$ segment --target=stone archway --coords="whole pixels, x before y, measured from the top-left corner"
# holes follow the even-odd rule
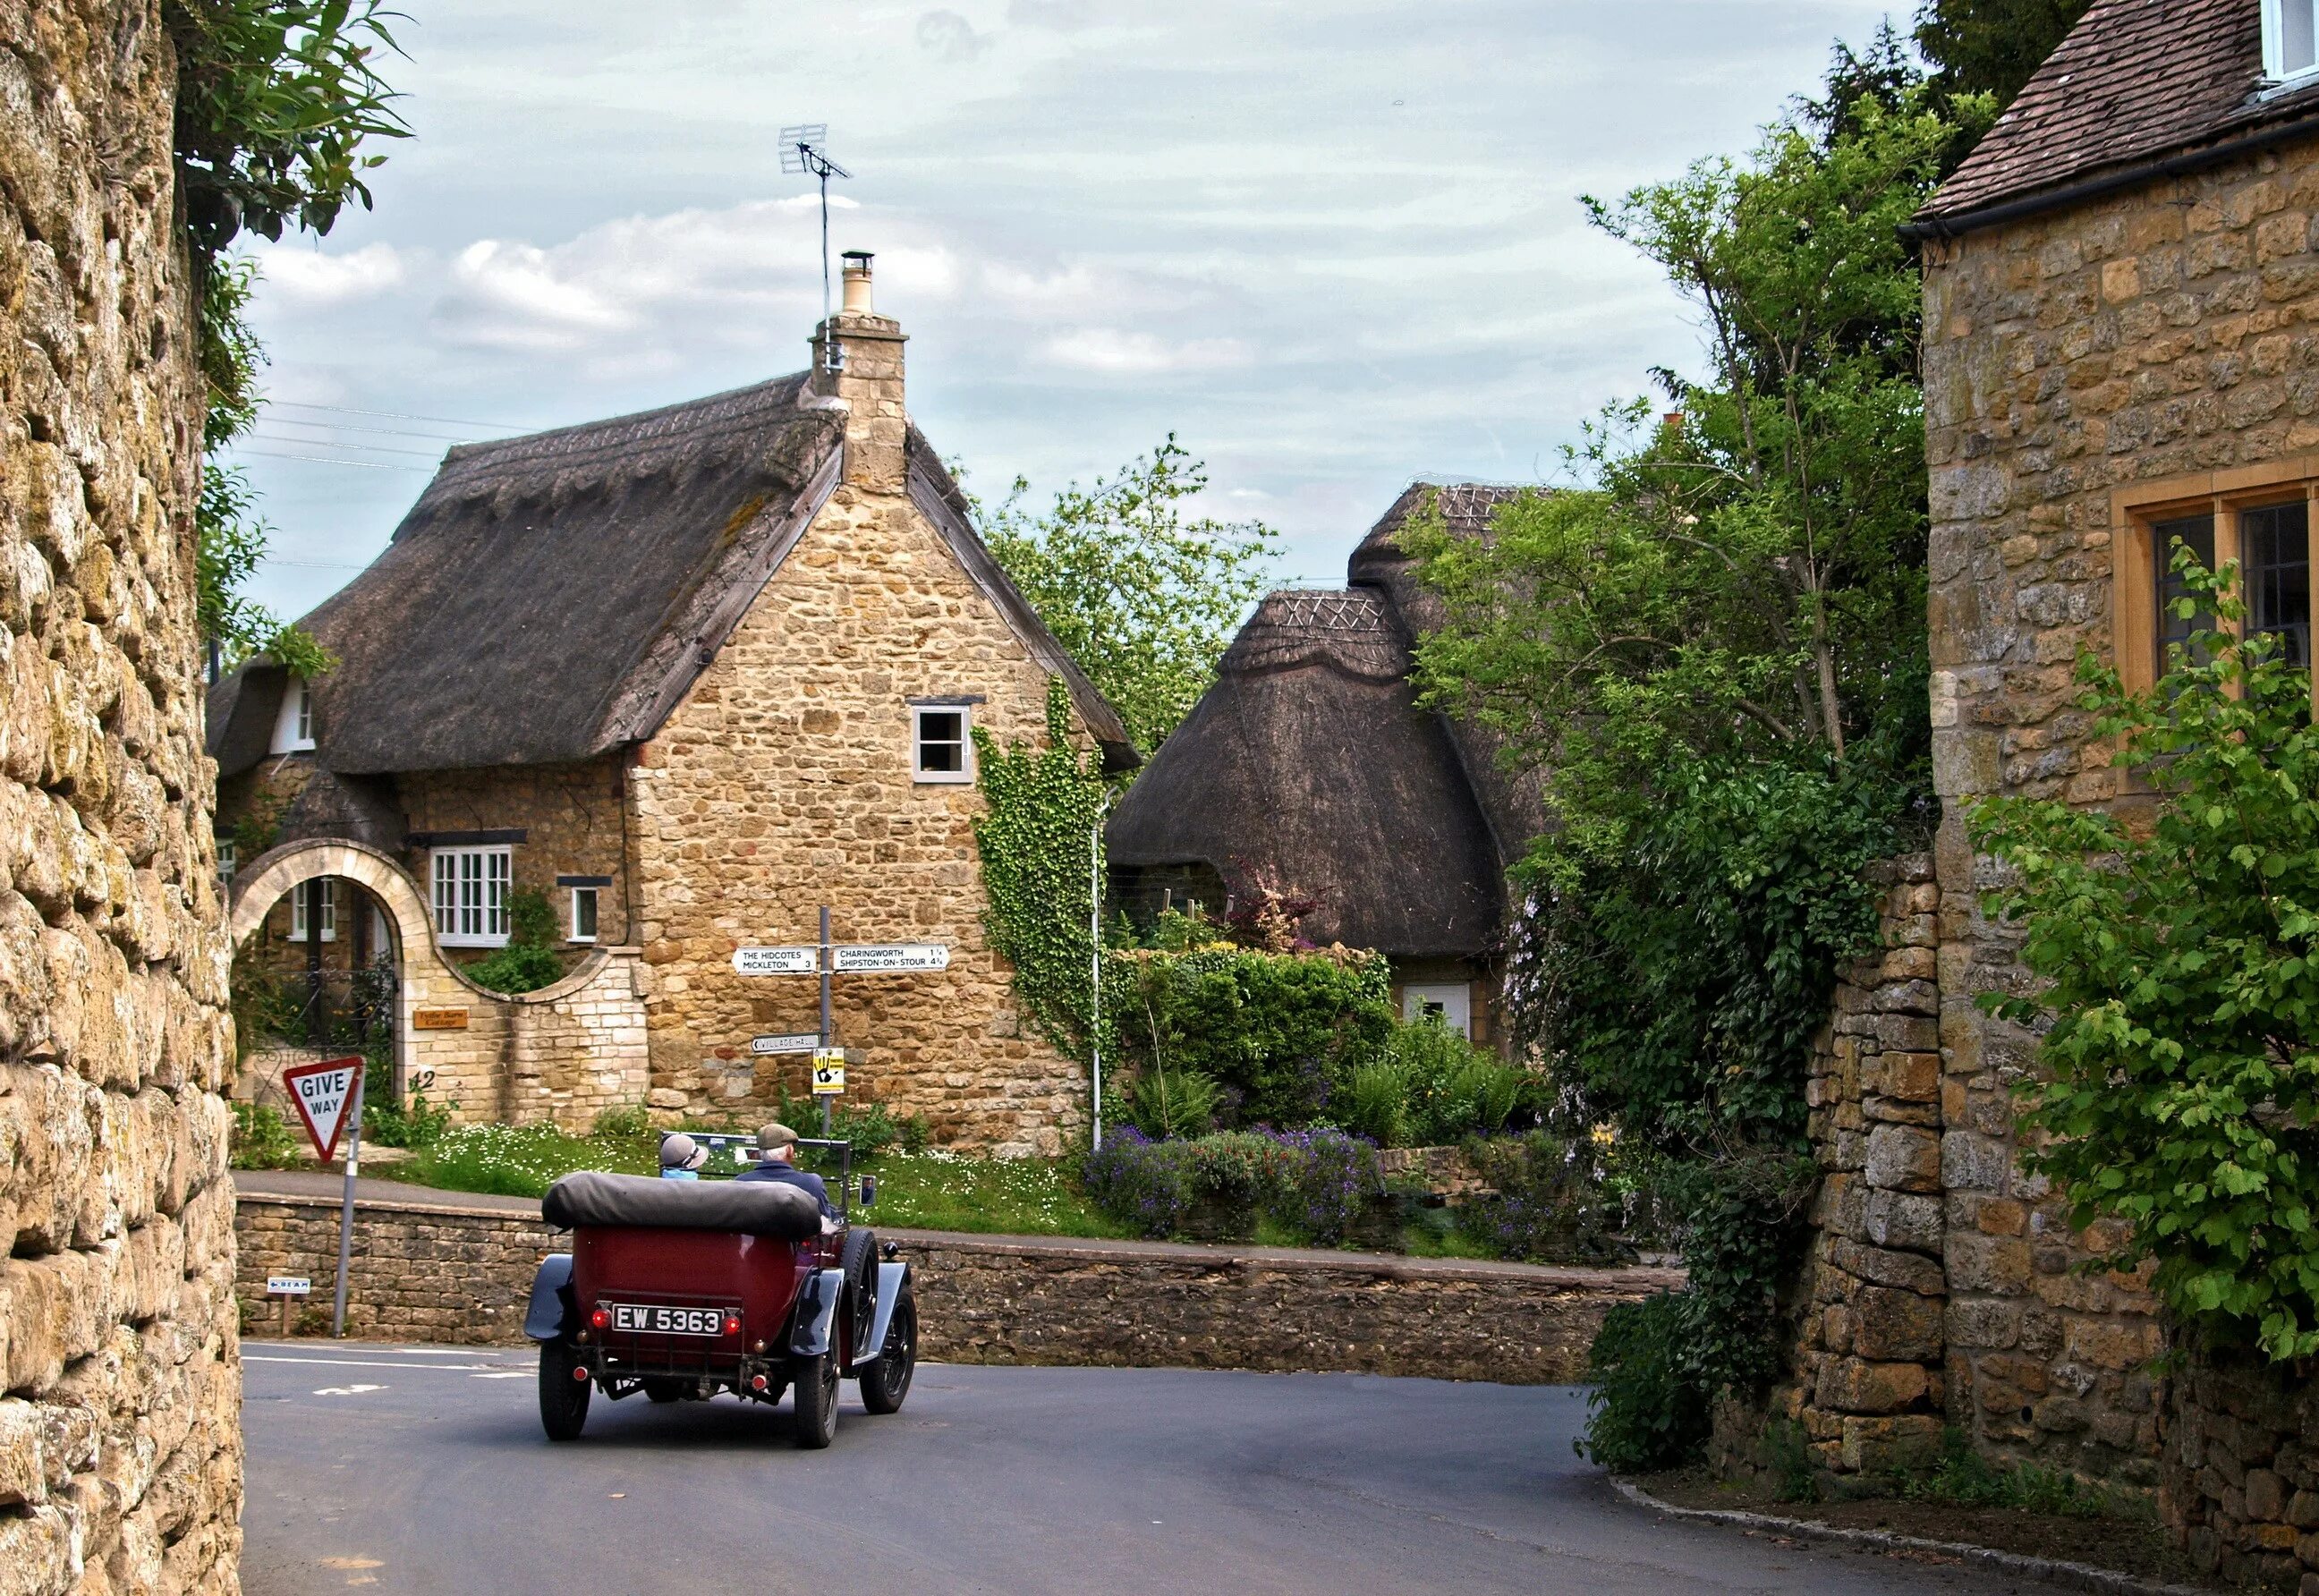
[[[640,949],[595,948],[558,982],[534,992],[508,996],[474,985],[438,946],[427,897],[418,881],[393,857],[366,844],[337,839],[309,839],[279,845],[254,861],[232,883],[228,925],[236,949],[259,928],[275,902],[301,883],[320,876],[352,880],[384,908],[393,924],[399,963],[394,1072],[397,1087],[431,1075],[430,1098],[450,1108],[456,1120],[547,1121],[584,1130],[603,1109],[644,1104],[649,1082]]]

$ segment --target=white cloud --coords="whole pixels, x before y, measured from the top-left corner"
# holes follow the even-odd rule
[[[263,245],[256,250],[266,296],[300,307],[332,306],[367,298],[401,285],[407,273],[406,257],[391,245],[380,241],[342,254],[325,254],[317,249],[275,244]]]
[[[1092,327],[1049,338],[1043,347],[1046,357],[1062,365],[1092,372],[1134,374],[1205,370],[1247,365],[1253,353],[1242,340],[1230,338],[1195,338],[1171,344],[1149,332]]]
[[[921,15],[916,26],[916,35],[920,47],[937,60],[948,63],[970,62],[989,50],[997,41],[994,36],[978,33],[968,18],[953,11],[939,10]]]

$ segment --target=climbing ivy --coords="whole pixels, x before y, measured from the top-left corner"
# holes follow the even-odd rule
[[[1045,745],[998,742],[985,728],[975,727],[980,787],[988,809],[974,827],[986,894],[985,924],[993,949],[1012,966],[1015,996],[1040,1032],[1069,1057],[1086,1059],[1092,1038],[1094,942],[1089,918],[1090,893],[1102,868],[1099,831],[1106,789],[1094,753],[1081,753],[1071,741],[1069,698],[1060,679],[1049,680]]]

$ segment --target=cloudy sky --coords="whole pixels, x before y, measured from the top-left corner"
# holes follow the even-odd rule
[[[447,441],[568,423],[694,397],[799,368],[821,302],[817,212],[806,180],[779,172],[779,130],[820,121],[853,179],[834,185],[831,248],[875,250],[879,306],[909,332],[909,407],[923,429],[988,495],[1022,473],[1040,491],[1107,472],[1172,431],[1211,467],[1211,513],[1266,520],[1287,535],[1283,579],[1334,581],[1358,535],[1411,479],[1541,480],[1585,415],[1642,387],[1651,364],[1696,365],[1697,333],[1653,271],[1584,227],[1577,199],[1671,175],[1696,155],[1745,149],[1753,129],[1815,83],[1835,38],[1863,39],[1887,7],[1845,0],[952,0],[949,5],[694,0],[398,0],[406,59],[389,67],[416,138],[392,145],[372,212],[348,215],[327,239],[257,246],[265,274],[254,319],[272,354],[268,413],[239,452],[277,531],[256,596],[294,616],[378,553]]]

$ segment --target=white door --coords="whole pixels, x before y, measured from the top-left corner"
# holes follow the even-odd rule
[[[1414,1023],[1430,1014],[1439,1017],[1448,1029],[1471,1039],[1471,988],[1469,983],[1408,985],[1403,989],[1403,1010],[1405,1022]]]

